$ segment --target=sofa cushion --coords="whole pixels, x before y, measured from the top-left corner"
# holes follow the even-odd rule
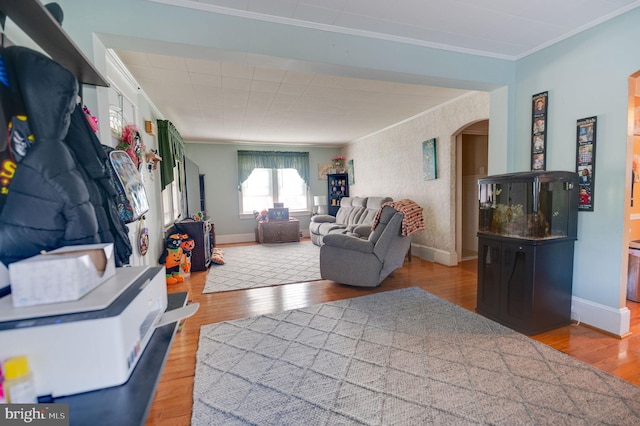
[[[367,198],[359,197],[346,197],[341,200],[340,207],[336,215],[336,223],[348,225],[353,224],[360,223],[361,217],[365,212],[367,203]]]
[[[351,225],[360,223],[361,216],[366,213],[366,208],[358,206],[341,207],[336,215],[336,223],[347,225]]]
[[[393,207],[388,206],[383,209],[379,218],[377,226],[372,231],[368,238],[371,242],[376,243],[382,234],[385,228],[397,212]]]
[[[320,223],[318,227],[317,228],[318,232],[315,233],[322,235],[326,235],[334,231],[338,231],[338,232],[344,229],[344,226],[340,224],[332,223]]]
[[[385,203],[393,201],[394,200],[390,197],[368,197],[366,207],[371,210],[376,211]]]

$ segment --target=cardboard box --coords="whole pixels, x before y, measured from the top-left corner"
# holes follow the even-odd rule
[[[10,264],[9,269],[13,305],[17,307],[71,301],[79,299],[115,274],[114,247],[112,243],[64,247]]]

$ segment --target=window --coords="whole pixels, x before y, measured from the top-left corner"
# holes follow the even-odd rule
[[[115,141],[119,140],[122,134],[122,131],[125,125],[135,123],[135,105],[119,91],[111,85],[108,91],[110,128]]]
[[[238,181],[240,185],[240,213],[245,214],[250,214],[273,206],[274,203],[282,203],[291,211],[298,211],[309,210],[308,190],[309,174],[309,152],[251,151],[237,151],[238,157]]]
[[[163,223],[166,227],[171,224],[176,220],[177,220],[181,213],[181,195],[177,179],[175,179],[162,190],[163,218]],[[174,167],[174,176],[178,176],[179,171],[177,167]]]
[[[308,210],[308,196],[307,185],[295,169],[277,169],[255,168],[247,180],[244,181],[241,186],[241,212],[244,214],[250,214],[254,211],[260,211],[267,208],[272,207],[274,203],[282,202],[291,211],[299,211]]]

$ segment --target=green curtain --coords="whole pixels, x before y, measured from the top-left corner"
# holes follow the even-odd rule
[[[238,161],[238,183],[239,187],[245,181],[246,181],[255,168],[280,169],[288,168],[295,169],[306,184],[309,185],[309,152],[292,152],[270,151],[237,151]]]
[[[182,167],[184,152],[184,142],[180,134],[173,124],[167,120],[157,120],[159,153],[162,160],[160,164],[161,184],[162,190],[174,180],[173,168],[177,162],[180,171]]]

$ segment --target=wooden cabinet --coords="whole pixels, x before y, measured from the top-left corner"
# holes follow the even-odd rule
[[[273,243],[296,242],[300,241],[300,233],[299,220],[291,218],[287,221],[276,221],[268,222],[262,221],[258,222],[256,233],[257,233],[257,239],[259,243]]]
[[[578,177],[575,172],[559,171],[532,171],[493,176],[479,179],[478,273],[477,312],[525,334],[536,334],[569,324],[571,320],[571,309],[574,245],[577,235],[578,193]]]
[[[348,178],[348,174],[344,173],[337,174],[331,174],[327,175],[328,179],[328,213],[335,217],[340,206],[340,202],[341,198],[349,196]]]
[[[214,246],[215,237],[213,224],[208,221],[198,221],[190,220],[180,222],[173,224],[178,232],[188,234],[195,242],[195,246],[192,252],[191,261],[191,271],[204,271],[210,266],[212,250]]]
[[[574,239],[534,240],[520,240],[480,235],[478,241],[478,276],[477,311],[487,317],[528,335],[536,334],[570,324],[571,320],[571,306],[574,244]]]

